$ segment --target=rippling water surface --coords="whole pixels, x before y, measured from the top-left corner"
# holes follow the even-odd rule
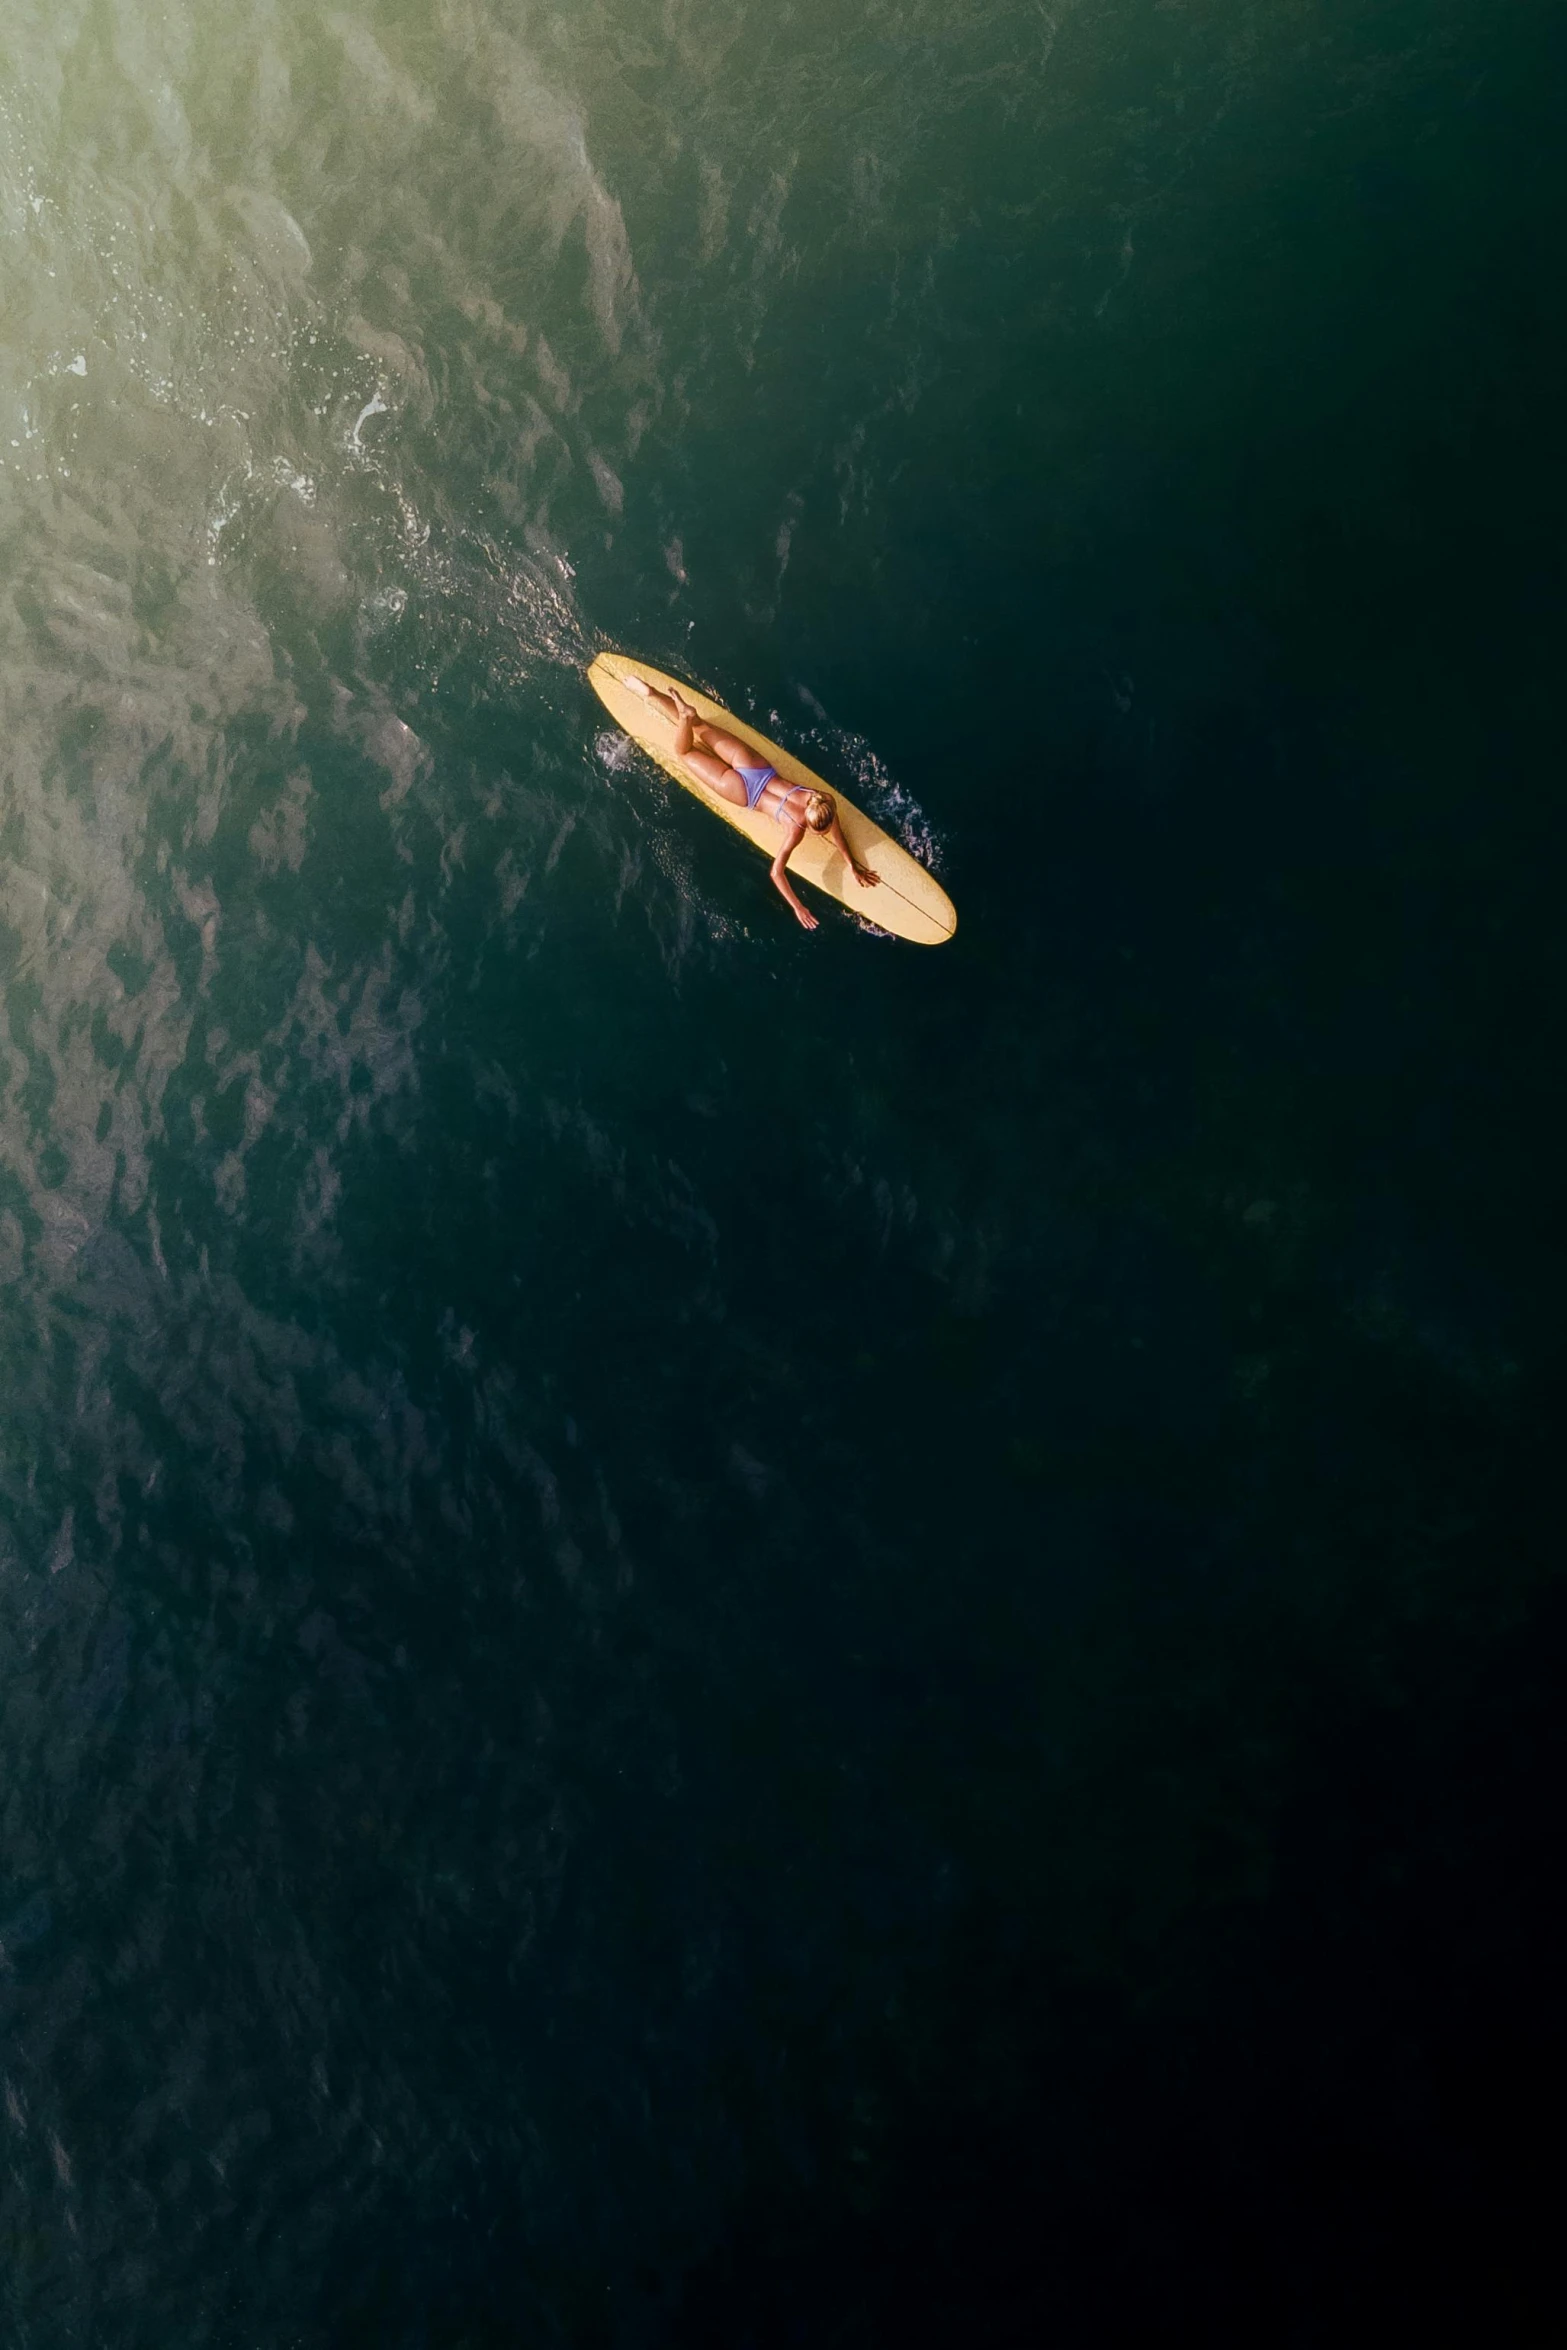
[[[1547,1467],[1560,1356],[1560,815],[1551,691],[1561,608],[1560,26],[1451,0],[576,1],[11,0],[0,41],[0,1345],[0,2300],[17,2350],[556,2343],[1104,2339],[1103,2292],[1260,2340],[1364,2306],[1344,2242],[1426,2246],[1479,2141],[1552,1951],[1506,1828],[1553,1788],[1543,1675],[1561,1652]],[[839,780],[940,870],[963,919],[951,950],[919,955],[837,916],[804,940],[746,854],[608,732],[580,671],[605,642],[684,670]],[[1483,2310],[1503,2257],[1484,2230],[1431,2284]],[[1244,2257],[1210,2239],[1210,2181],[1240,2203]]]

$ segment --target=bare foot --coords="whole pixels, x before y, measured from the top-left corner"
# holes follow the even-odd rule
[[[621,680],[625,688],[657,710],[659,716],[678,730],[683,717],[689,716],[694,726],[697,722],[697,714],[677,691],[654,688],[645,679],[633,673],[627,673]]]

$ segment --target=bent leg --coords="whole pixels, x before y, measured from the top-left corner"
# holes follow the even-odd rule
[[[668,693],[635,676],[627,676],[625,684],[675,724],[675,752],[704,785],[735,805],[748,805],[745,785],[734,769],[740,765],[767,765],[766,757],[749,744],[699,719],[695,712]]]
[[[678,723],[680,712],[674,700],[667,692],[649,685],[641,678],[629,677],[625,680],[626,685],[658,710],[673,723]]]
[[[768,764],[761,754],[752,746],[702,720],[698,713],[679,702],[669,693],[631,674],[624,681],[626,687],[655,708],[673,724],[678,735],[683,724],[690,723],[690,742],[702,749],[716,752],[720,760],[732,768],[738,764]]]

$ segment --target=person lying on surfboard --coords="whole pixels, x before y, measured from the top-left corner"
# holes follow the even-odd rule
[[[756,747],[703,719],[675,688],[665,692],[630,674],[623,681],[627,688],[658,708],[676,726],[674,752],[704,785],[735,806],[744,806],[772,817],[785,834],[771,868],[772,880],[802,926],[809,931],[818,928],[817,918],[805,907],[789,882],[786,863],[808,828],[826,837],[846,858],[861,886],[876,886],[879,877],[855,858],[840,824],[833,795],[806,785],[786,783],[772,766],[760,760]]]

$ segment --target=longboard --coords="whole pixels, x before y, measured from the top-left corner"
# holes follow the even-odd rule
[[[761,811],[734,805],[707,788],[673,753],[674,728],[661,713],[627,688],[623,680],[632,674],[665,691],[675,685],[704,719],[753,744],[784,780],[833,793],[843,831],[859,860],[879,876],[877,887],[861,886],[840,851],[808,829],[789,858],[789,872],[890,933],[916,943],[934,945],[950,940],[956,928],[956,909],[934,877],[847,798],[786,750],[691,686],[618,652],[603,652],[589,665],[588,680],[618,725],[669,774],[773,860],[782,837],[775,819]]]

